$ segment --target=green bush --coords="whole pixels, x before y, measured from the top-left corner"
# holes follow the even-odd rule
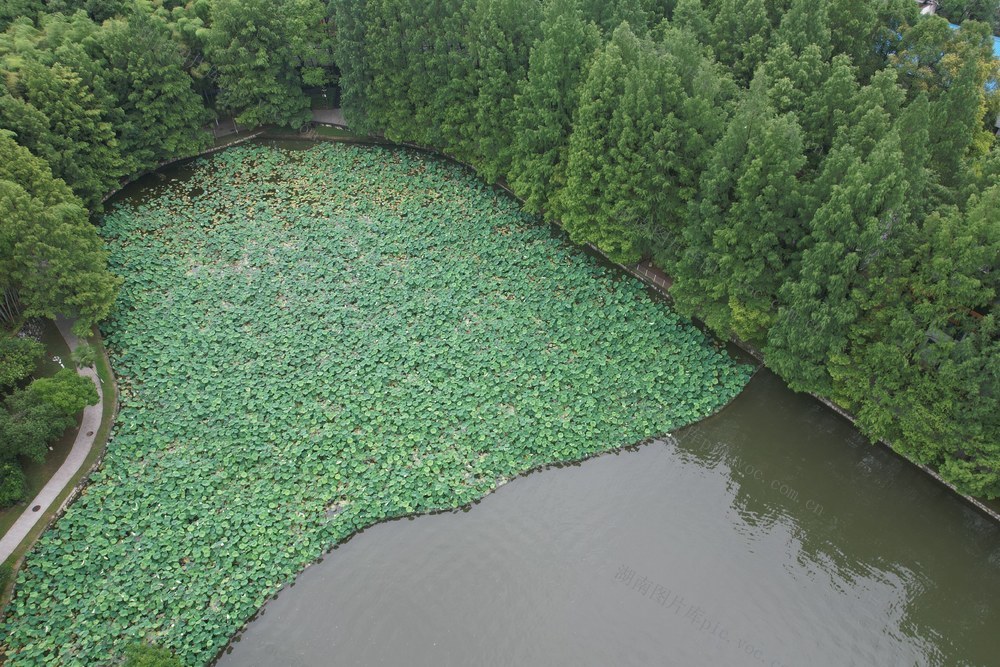
[[[131,646],[126,652],[126,659],[123,667],[181,667],[182,663],[167,649],[150,644],[142,643]]]
[[[10,388],[30,374],[35,368],[44,351],[43,345],[29,338],[11,337],[0,332],[0,391]]]
[[[10,461],[20,456],[41,462],[47,454],[49,445],[65,431],[76,423],[76,415],[88,405],[96,404],[99,398],[93,382],[90,378],[80,376],[73,369],[62,369],[52,376],[35,380],[27,389],[14,391],[4,399],[3,405],[6,409],[0,408],[0,460]]]
[[[96,362],[96,350],[88,343],[81,343],[72,353],[71,357],[74,363],[80,367],[93,367]]]
[[[23,499],[27,490],[27,486],[25,477],[21,468],[16,461],[7,461],[5,462],[0,462],[0,508],[5,508],[15,504]]]
[[[71,369],[65,368],[60,370],[50,377],[36,379],[28,388],[28,392],[39,401],[52,405],[64,416],[75,419],[75,416],[87,406],[97,404],[99,397],[92,380],[81,376]]]

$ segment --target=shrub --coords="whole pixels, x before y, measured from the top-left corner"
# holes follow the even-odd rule
[[[8,389],[29,375],[35,368],[37,363],[44,353],[44,346],[30,338],[9,337],[4,334],[0,333],[0,390]]]
[[[5,508],[15,504],[23,499],[27,490],[27,486],[25,477],[21,468],[16,461],[7,461],[5,462],[0,462],[0,508]]]
[[[93,367],[96,362],[96,350],[88,343],[81,343],[72,353],[71,357],[73,361],[77,366],[84,367]]]

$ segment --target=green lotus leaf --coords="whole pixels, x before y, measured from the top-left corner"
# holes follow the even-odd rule
[[[154,636],[189,664],[206,664],[268,595],[339,540],[386,517],[464,505],[534,465],[579,459],[685,426],[724,405],[747,383],[750,369],[737,365],[632,279],[619,279],[458,166],[412,151],[321,144],[302,152],[248,144],[193,163],[185,177],[164,183],[145,203],[118,202],[102,220],[111,267],[125,279],[115,310],[103,330],[121,388],[121,408],[102,468],[89,487],[29,554],[3,626],[10,665],[106,664],[138,636]]]

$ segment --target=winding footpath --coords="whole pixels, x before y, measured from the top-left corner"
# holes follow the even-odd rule
[[[101,382],[94,368],[77,368],[78,374],[91,379],[95,384],[99,398],[97,403],[84,409],[82,420],[71,450],[66,459],[28,506],[14,524],[0,540],[0,562],[7,560],[29,534],[43,516],[48,516],[49,509],[59,509],[52,507],[61,493],[71,484],[74,477],[79,471],[90,453],[103,418],[103,391]],[[82,342],[72,331],[72,323],[60,317],[55,321],[70,350],[74,351]]]

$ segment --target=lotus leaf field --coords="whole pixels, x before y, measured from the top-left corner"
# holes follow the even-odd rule
[[[713,413],[733,398],[748,381],[750,368],[736,364],[698,330],[649,297],[637,280],[621,279],[457,165],[407,150],[320,144],[304,151],[263,145],[234,148],[195,164],[188,177],[161,185],[150,197],[119,203],[102,221],[113,269],[126,280],[104,332],[121,385],[122,406],[105,461],[87,489],[28,556],[5,626],[9,665],[114,665],[130,643],[145,638],[175,651],[187,666],[208,663],[265,600],[332,545],[385,518],[467,505],[521,472],[546,463],[576,460],[679,428]]]

